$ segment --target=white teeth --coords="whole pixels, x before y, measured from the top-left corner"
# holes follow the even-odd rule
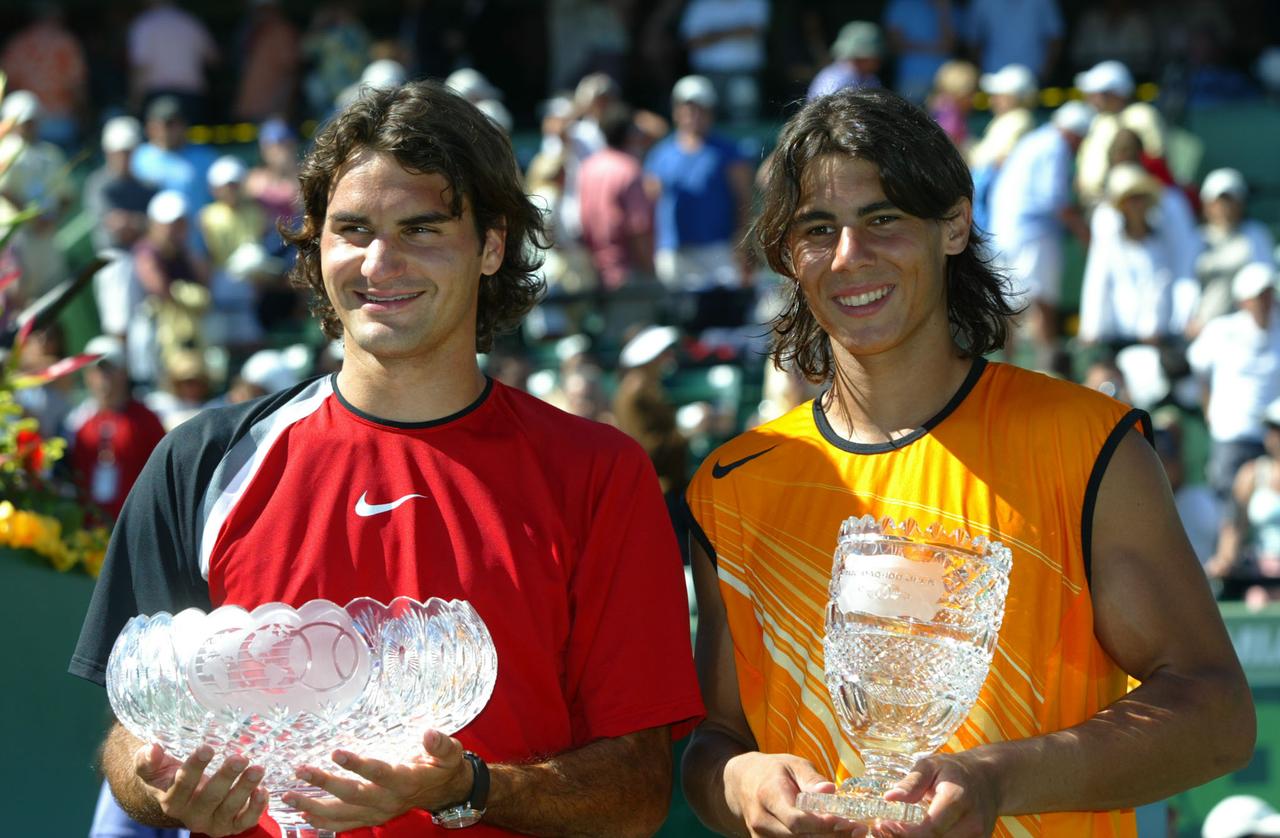
[[[385,297],[381,297],[362,292],[361,296],[363,296],[367,299],[374,302],[390,302],[411,299],[417,296],[417,294],[413,294]]]
[[[856,295],[839,297],[836,298],[839,303],[846,306],[860,306],[867,305],[884,297],[889,291],[891,287],[887,286],[876,290]]]

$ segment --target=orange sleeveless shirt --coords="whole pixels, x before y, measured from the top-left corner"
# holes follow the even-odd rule
[[[1012,551],[1013,566],[1003,622],[991,669],[972,712],[942,750],[956,751],[991,742],[1022,739],[1067,728],[1083,721],[1128,692],[1128,678],[1096,641],[1088,582],[1088,551],[1093,509],[1099,483],[1116,445],[1135,426],[1150,435],[1147,415],[1094,391],[1044,375],[979,359],[951,403],[915,433],[886,445],[858,445],[836,436],[814,401],[730,441],[706,459],[686,493],[696,536],[715,561],[732,639],[743,708],[761,752],[799,754],[837,782],[862,772],[861,762],[841,730],[824,681],[821,639],[835,544],[841,521],[851,516],[914,518],[923,525],[933,520],[1005,543]],[[996,836],[1136,836],[1133,810],[1042,814],[1000,818]]]

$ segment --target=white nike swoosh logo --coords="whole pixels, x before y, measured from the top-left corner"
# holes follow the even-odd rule
[[[391,511],[414,498],[426,498],[427,496],[419,494],[408,494],[389,503],[381,504],[371,504],[367,502],[367,492],[364,492],[358,500],[355,506],[355,513],[361,517],[368,517]]]

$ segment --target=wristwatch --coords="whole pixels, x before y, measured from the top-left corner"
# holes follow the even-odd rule
[[[439,810],[431,812],[433,822],[439,826],[450,829],[456,829],[472,826],[480,821],[485,812],[490,782],[488,766],[482,758],[469,751],[465,751],[463,757],[470,765],[472,770],[473,786],[466,801],[447,806]]]

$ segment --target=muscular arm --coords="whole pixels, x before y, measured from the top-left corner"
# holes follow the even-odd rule
[[[1102,482],[1094,519],[1092,595],[1095,609],[1095,633],[1108,654],[1143,685],[1081,725],[1049,736],[1020,755],[1019,763],[1039,765],[1040,779],[1006,770],[1005,807],[1009,813],[1074,809],[1109,809],[1133,806],[1156,800],[1243,767],[1251,756],[1256,734],[1255,716],[1247,684],[1201,569],[1183,529],[1155,452],[1135,431],[1122,440]]]
[[[656,832],[667,815],[672,783],[671,744],[669,728],[664,725],[619,737],[600,740],[535,764],[491,766],[492,790],[484,822],[530,835],[553,836],[647,836]]]
[[[1030,739],[988,745],[948,758],[931,758],[924,763],[949,764],[960,787],[988,788],[991,811],[976,816],[989,827],[996,814],[1118,809],[1158,800],[1242,767],[1250,759],[1255,737],[1255,718],[1247,684],[1199,565],[1179,521],[1171,494],[1154,451],[1134,432],[1120,443],[1102,481],[1094,517],[1092,595],[1095,612],[1095,634],[1103,647],[1122,669],[1142,682],[1141,686],[1078,726]],[[937,786],[927,825],[907,835],[940,835],[974,815],[956,795],[944,814],[939,804],[955,790],[943,788],[940,771],[934,778],[909,777],[909,784]]]
[[[695,655],[707,716],[692,735],[683,757],[683,792],[700,820],[715,831],[732,836],[823,834],[839,830],[862,835],[862,828],[833,817],[804,813],[793,806],[799,791],[829,791],[835,788],[806,760],[790,754],[760,754],[741,705],[732,642],[714,568],[704,549],[695,541],[690,546],[699,613]]]

